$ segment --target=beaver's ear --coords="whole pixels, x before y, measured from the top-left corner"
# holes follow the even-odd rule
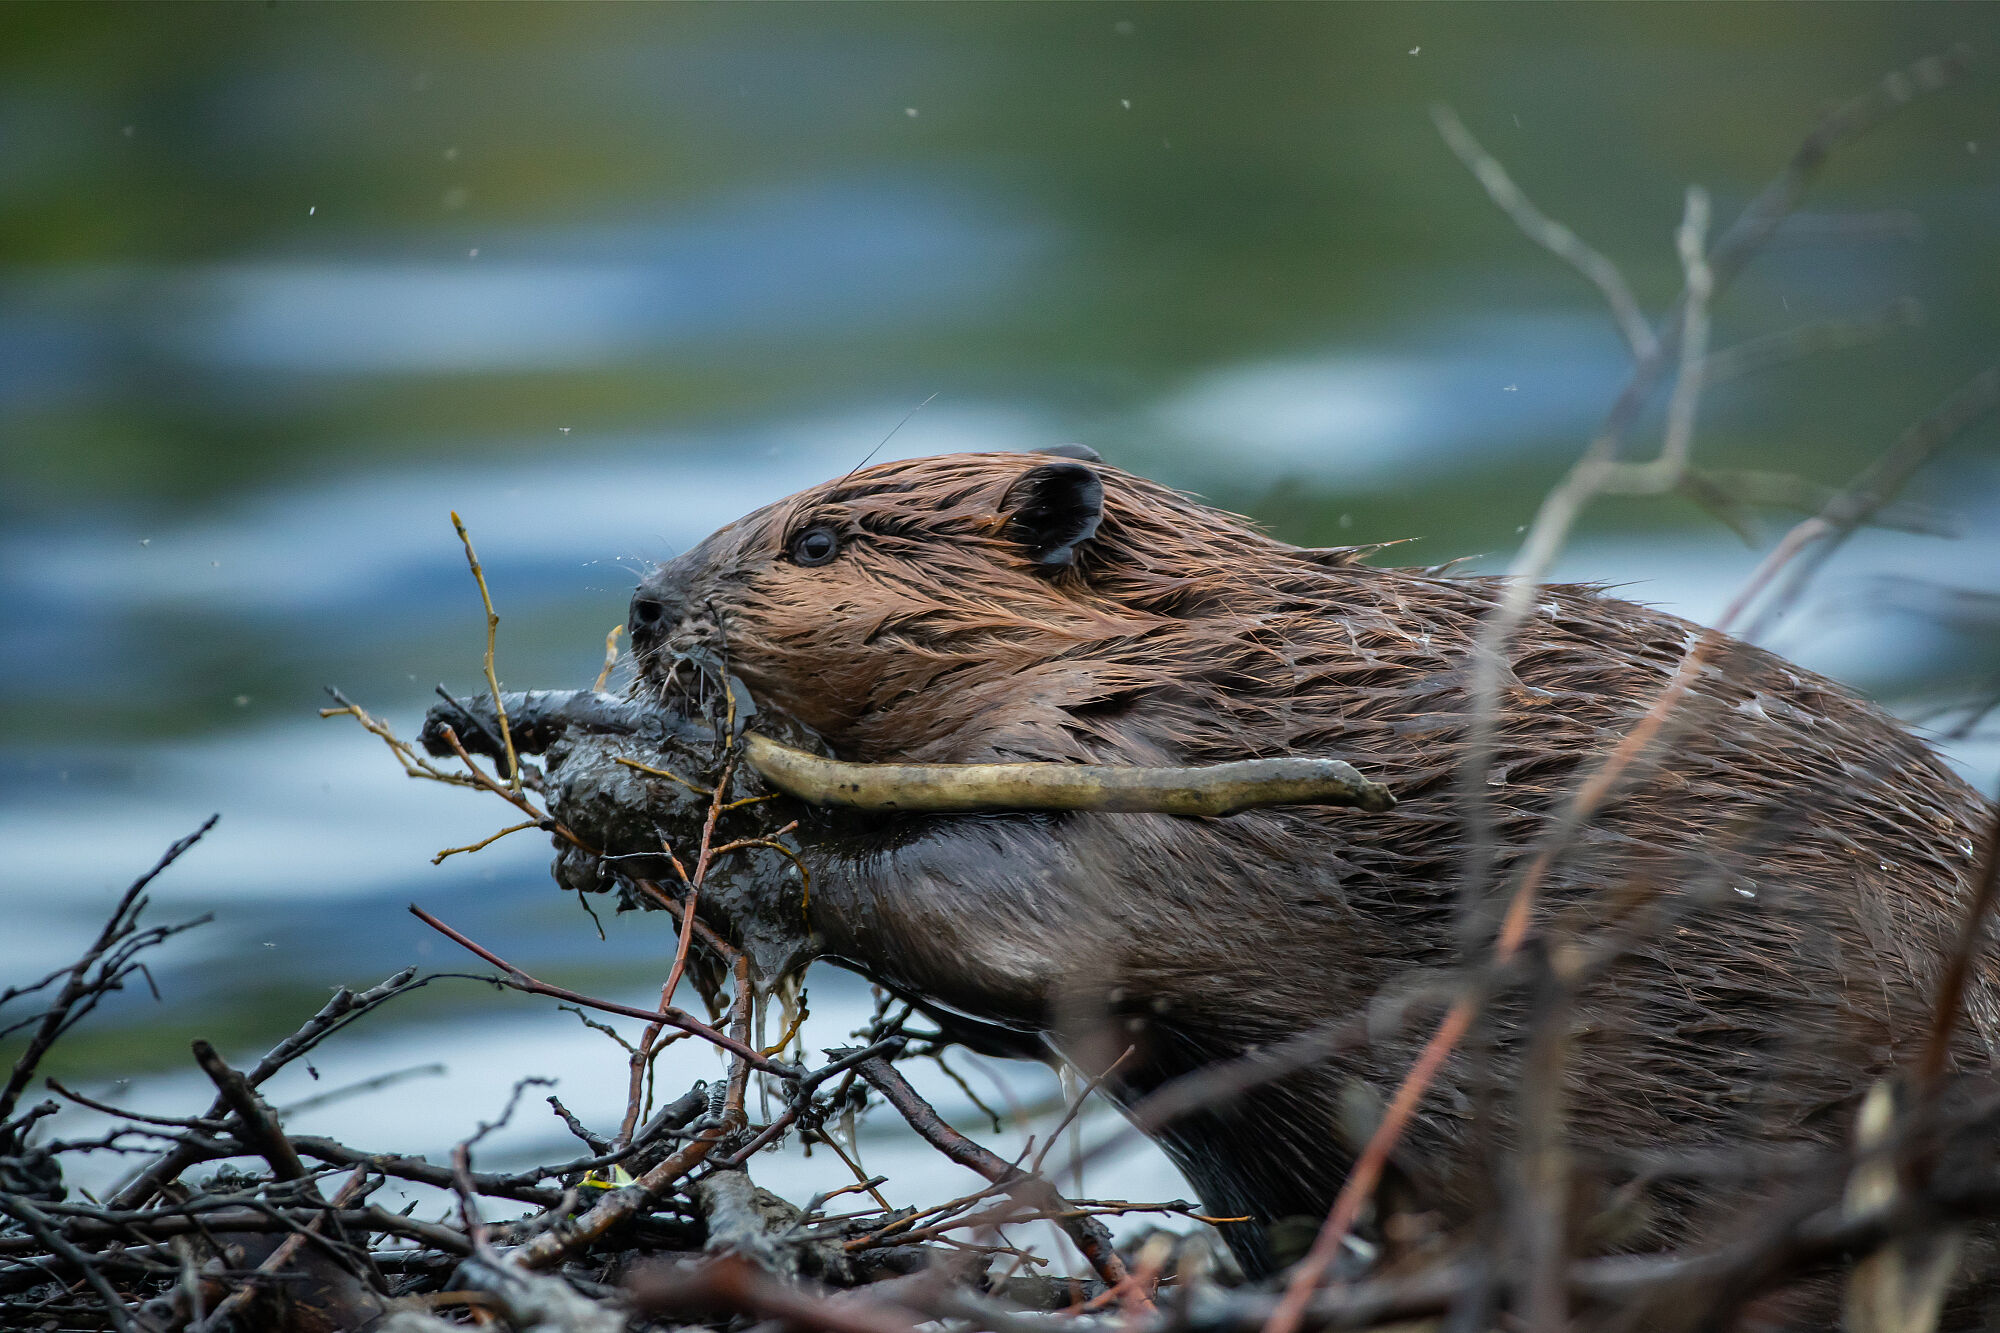
[[[1039,448],[1032,451],[1039,454],[1076,460],[1088,463],[1102,463],[1102,457],[1098,451],[1082,443],[1064,443]]]
[[[1095,471],[1080,462],[1049,463],[1029,469],[1011,484],[1002,502],[1006,535],[1026,548],[1030,558],[1051,571],[1074,564],[1079,547],[1096,533],[1102,520],[1103,484]]]

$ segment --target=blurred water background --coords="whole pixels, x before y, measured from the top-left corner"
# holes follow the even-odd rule
[[[50,1067],[96,1093],[186,1115],[208,1099],[185,1069],[192,1035],[247,1061],[343,985],[470,962],[403,912],[412,899],[543,978],[645,1003],[672,935],[659,917],[591,923],[549,880],[538,834],[432,867],[430,854],[513,822],[496,803],[411,782],[358,727],[315,718],[330,683],[413,733],[435,685],[479,687],[481,612],[446,514],[465,515],[501,610],[500,672],[511,687],[587,685],[639,571],[749,508],[854,466],[920,404],[877,457],[1088,442],[1113,462],[1202,494],[1306,545],[1416,538],[1400,559],[1498,566],[1619,385],[1625,354],[1593,291],[1518,235],[1439,141],[1426,108],[1448,102],[1545,208],[1619,260],[1654,312],[1679,289],[1671,236],[1687,183],[1709,187],[1725,219],[1776,169],[1827,102],[1959,40],[1991,56],[2000,14],[1993,6],[1145,6],[6,6],[0,22],[0,983],[71,959],[122,886],[213,810],[220,826],[156,887],[153,920],[214,912],[155,963],[159,996],[126,995],[73,1034]],[[1717,390],[1702,420],[1702,459],[1841,483],[2000,348],[2000,80],[1989,62],[1963,85],[1913,107],[1836,160],[1799,226],[1738,285],[1719,311],[1718,343],[1916,304],[1922,324]],[[1869,534],[1832,565],[1773,645],[1913,713],[1991,678],[2000,654],[1978,611],[2000,576],[2000,467],[1991,426],[1963,440],[1915,489],[1958,537]],[[542,1073],[587,1122],[616,1126],[624,1056],[543,1001],[444,982],[373,1018],[272,1090],[285,1103],[385,1070],[443,1068],[294,1118],[366,1148],[440,1150],[498,1112],[515,1077]],[[1759,550],[1685,502],[1610,502],[1593,509],[1559,572],[1712,618]],[[938,1160],[884,1119],[863,1151],[898,1201],[943,1197]],[[865,987],[815,973],[813,1041],[836,1045],[867,1010]],[[1173,1196],[1184,1188],[1150,1151],[1098,1168],[1105,1192]],[[1052,1079],[966,1059],[966,1074],[998,1102],[1047,1103]],[[559,1127],[532,1104],[495,1157],[563,1156]],[[823,1155],[760,1167],[760,1178],[800,1194],[847,1177]],[[1977,736],[1940,743],[1990,791],[1997,750]],[[663,1090],[715,1069],[689,1042],[662,1065]],[[973,1128],[964,1095],[939,1076],[928,1085]]]

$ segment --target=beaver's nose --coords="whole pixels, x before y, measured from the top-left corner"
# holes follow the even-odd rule
[[[634,651],[640,651],[655,647],[673,630],[684,614],[685,602],[680,589],[656,576],[647,579],[635,591],[630,606],[627,629]]]

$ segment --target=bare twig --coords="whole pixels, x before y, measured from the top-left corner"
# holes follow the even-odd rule
[[[58,1036],[89,1012],[106,992],[117,987],[129,971],[130,958],[139,949],[185,927],[157,928],[138,934],[137,919],[146,904],[142,895],[151,882],[213,828],[220,815],[211,815],[197,830],[173,843],[157,862],[126,889],[96,940],[68,970],[67,979],[16,1062],[4,1087],[0,1087],[0,1122],[8,1119],[40,1062]]]
[[[438,865],[451,856],[457,854],[477,852],[509,835],[541,826],[542,820],[531,819],[517,824],[507,826],[471,844],[443,849],[436,853],[432,858],[432,865]]]
[[[758,1071],[789,1078],[798,1075],[794,1067],[767,1059],[745,1041],[715,1029],[674,1007],[648,1010],[604,1000],[538,980],[489,951],[412,903],[407,909],[425,923],[502,971],[500,983],[524,992],[546,996],[593,1009],[666,1024],[699,1037],[748,1060]]]
[[[1480,145],[1451,108],[1440,104],[1431,108],[1432,120],[1448,146],[1485,189],[1492,201],[1531,239],[1570,265],[1597,287],[1635,358],[1643,360],[1654,356],[1658,342],[1631,289],[1615,263],[1577,237],[1571,229],[1541,212],[1520,190],[1502,164]]]
[[[318,710],[322,719],[350,715],[368,732],[382,740],[404,769],[406,776],[460,786],[478,786],[477,780],[467,775],[448,772],[435,766],[395,735],[390,727],[350,700],[338,689],[327,685],[326,692],[339,706],[335,708]]]
[[[500,796],[529,817],[531,822],[549,830],[585,852],[596,854],[597,849],[584,842],[563,824],[535,806],[517,785],[511,786],[496,781],[484,772],[466,749],[453,728],[447,726],[440,729],[441,736],[466,766],[475,784]]]
[[[197,1039],[191,1044],[195,1059],[218,1089],[219,1097],[236,1119],[236,1132],[246,1145],[264,1159],[279,1180],[305,1179],[309,1173],[269,1108],[256,1093],[242,1074],[228,1065],[206,1040]]]
[[[885,1058],[878,1056],[861,1061],[856,1069],[924,1139],[950,1159],[1013,1194],[1024,1205],[1050,1215],[1072,1214],[1072,1208],[1044,1178],[1030,1175],[962,1135],[942,1120]],[[1115,1286],[1130,1275],[1102,1224],[1086,1216],[1068,1216],[1058,1223],[1101,1279]]]

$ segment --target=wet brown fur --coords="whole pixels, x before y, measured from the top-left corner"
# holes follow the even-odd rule
[[[1126,815],[935,817],[856,823],[817,849],[816,949],[917,996],[1084,1051],[1080,1013],[1115,1019],[1114,1047],[1136,1044],[1113,1089],[1129,1100],[1179,1073],[1338,1016],[1372,1015],[1372,1039],[1312,1070],[1177,1124],[1160,1137],[1215,1213],[1256,1217],[1230,1239],[1253,1270],[1282,1258],[1268,1224],[1323,1215],[1378,1107],[1405,1073],[1437,1010],[1418,1003],[1461,959],[1455,921],[1469,838],[1456,776],[1465,740],[1470,649],[1499,582],[1369,566],[1352,550],[1299,550],[1152,482],[1103,466],[1103,525],[1070,569],[1038,568],[1009,525],[1010,493],[1036,456],[979,453],[876,465],[755,512],[649,576],[638,594],[666,606],[665,634],[643,646],[645,679],[657,683],[672,648],[718,647],[759,698],[807,722],[845,759],[1183,764],[1282,754],[1337,755],[1391,786],[1402,804],[1390,815],[1289,807],[1209,821]],[[1846,1139],[1858,1095],[1920,1044],[1943,954],[1959,930],[1988,806],[1900,724],[1841,687],[1761,650],[1732,644],[1700,674],[1666,734],[1554,864],[1539,933],[1592,943],[1638,923],[1636,946],[1579,997],[1570,1028],[1568,1137],[1584,1175],[1631,1206],[1601,1222],[1603,1244],[1683,1240],[1739,1195],[1672,1163],[1694,1153]],[[1514,641],[1489,785],[1502,886],[1540,844],[1552,809],[1648,708],[1697,639],[1690,623],[1580,586],[1551,586]],[[1464,1151],[1473,1115],[1456,1058],[1396,1156],[1404,1205],[1462,1219],[1483,1188]],[[1984,1071],[2000,1025],[1992,968],[1974,976],[1957,1065]],[[843,549],[828,565],[805,568],[786,555],[790,537],[813,523],[833,525]],[[1502,1003],[1493,1048],[1502,1080],[1517,1067],[1521,1005]]]

